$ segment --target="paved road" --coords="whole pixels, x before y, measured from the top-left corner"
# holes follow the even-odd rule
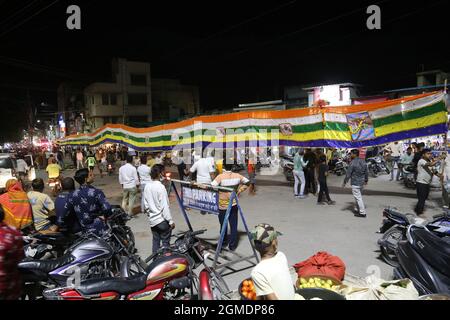
[[[380,260],[376,243],[379,237],[376,233],[382,220],[382,211],[385,206],[394,206],[406,212],[411,212],[417,200],[414,190],[406,189],[401,183],[388,181],[388,176],[381,176],[375,179],[371,179],[364,193],[364,197],[367,207],[368,218],[355,218],[351,211],[353,199],[350,188],[340,188],[343,177],[329,176],[329,186],[332,199],[337,203],[333,206],[316,206],[316,199],[313,195],[306,199],[297,199],[293,197],[292,187],[280,173],[274,176],[257,176],[258,191],[256,197],[245,194],[241,197],[240,202],[249,226],[253,226],[261,222],[272,224],[275,228],[283,233],[279,240],[279,250],[285,253],[291,265],[303,260],[319,251],[326,251],[342,258],[347,267],[347,272],[360,276],[366,276],[368,271],[378,268],[383,278],[388,279],[392,277],[392,268]],[[129,222],[135,234],[140,255],[146,257],[150,254],[152,241],[150,229],[146,217],[141,214]],[[219,226],[217,217],[213,215],[202,215],[192,209],[189,214],[194,229],[209,229],[204,238],[214,243],[218,240]],[[121,204],[121,191],[116,175],[100,178],[97,174],[95,185],[103,190],[112,204]],[[171,209],[176,225],[176,232],[187,230],[187,226],[182,216],[175,198],[172,192],[171,199]],[[224,276],[231,289],[236,289],[240,281],[250,274],[249,269]],[[427,204],[427,217],[439,212],[440,192],[433,191]],[[240,243],[237,252],[244,254],[252,253],[246,237],[242,223],[240,221]],[[62,175],[73,175],[73,170],[66,170]],[[240,264],[240,267],[249,266]]]

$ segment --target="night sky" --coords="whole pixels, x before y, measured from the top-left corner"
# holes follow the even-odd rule
[[[0,0],[0,104],[3,109],[11,107],[8,101],[24,99],[25,88],[30,88],[33,101],[43,100],[56,104],[56,86],[64,80],[100,81],[109,80],[112,58],[118,56],[132,60],[147,61],[152,64],[152,77],[180,78],[184,83],[199,85],[202,109],[229,108],[241,103],[281,98],[283,86],[297,84],[352,82],[363,84],[367,93],[416,85],[415,74],[424,65],[426,69],[439,68],[450,72],[450,55],[448,49],[448,23],[450,2],[434,0],[420,1],[318,1],[158,1],[119,1],[40,1]],[[69,4],[79,4],[82,11],[82,31],[70,31],[66,29],[66,9]],[[366,7],[378,3],[382,11],[382,30],[369,31],[366,27]]]

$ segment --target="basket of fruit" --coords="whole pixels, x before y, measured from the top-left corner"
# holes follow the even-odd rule
[[[250,278],[243,280],[240,284],[238,290],[240,296],[242,300],[256,300],[256,293],[253,282],[251,278]]]
[[[325,300],[345,300],[345,297],[339,294],[339,288],[341,287],[342,283],[338,280],[332,277],[323,275],[312,275],[305,277],[300,277],[297,281],[297,288],[296,292],[308,300],[309,299],[317,298]]]

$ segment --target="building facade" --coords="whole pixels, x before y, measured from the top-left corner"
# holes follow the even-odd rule
[[[65,82],[59,85],[57,91],[58,121],[57,121],[59,137],[63,137],[66,135],[75,134],[84,132],[85,101],[83,92],[84,86],[82,83]]]
[[[171,79],[152,79],[152,87],[151,85],[152,96],[153,121],[165,122],[168,121],[175,121],[196,116],[200,114],[199,90],[197,86],[187,85],[181,84],[179,80]]]
[[[130,61],[119,58],[113,60],[112,66],[113,82],[97,82],[89,85],[83,90],[85,100],[86,118],[86,127],[87,131],[92,131],[99,128],[108,123],[119,123],[134,126],[138,124],[144,125],[152,121],[152,99],[151,80],[150,63]]]

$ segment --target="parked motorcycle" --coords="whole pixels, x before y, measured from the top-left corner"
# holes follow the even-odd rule
[[[377,156],[375,157],[371,157],[366,159],[367,164],[369,173],[371,177],[376,177],[380,174],[390,174],[390,170],[389,169],[386,165],[385,161],[382,156]]]
[[[67,248],[78,238],[77,235],[71,235],[58,232],[48,234],[36,233],[30,234],[23,237],[24,242],[24,246],[25,256],[29,258],[42,260],[53,259],[57,258],[63,255]]]
[[[415,189],[416,187],[415,173],[415,169],[413,165],[412,164],[410,165],[404,165],[402,169],[403,175],[403,180],[406,187],[411,189]]]
[[[449,266],[450,256],[450,225],[449,221],[441,221],[424,226],[409,225],[406,234],[407,239],[399,242],[396,252],[399,264],[394,270],[394,279],[407,278],[411,279],[420,295],[435,294],[450,294],[450,270]]]
[[[343,158],[337,158],[333,165],[332,172],[338,176],[345,175],[347,171],[348,165],[346,161],[345,162]]]
[[[138,300],[188,300],[193,298],[196,290],[199,298],[203,300],[222,299],[229,290],[222,277],[205,263],[204,248],[196,236],[205,232],[207,230],[201,230],[194,232],[188,231],[181,236],[169,248],[162,248],[156,253],[148,258],[146,262],[151,262],[143,273],[130,273],[127,267],[123,268],[122,278],[107,277],[82,281],[79,286],[71,287],[64,286],[44,291],[44,298],[52,300],[93,300],[97,299]],[[204,267],[197,276],[194,271],[200,264]]]
[[[137,256],[134,256],[135,251],[134,236],[129,228],[124,225],[126,221],[124,215],[123,210],[113,209],[113,215],[107,221],[108,229],[102,236],[98,236],[92,233],[87,233],[82,235],[67,249],[63,255],[57,258],[44,260],[26,258],[19,263],[18,267],[22,274],[25,287],[25,295],[30,299],[38,298],[44,289],[64,285],[76,278],[81,280],[109,276],[119,276],[121,271],[121,267],[124,257],[129,257],[133,262],[135,267],[144,271],[144,265]]]
[[[281,166],[283,169],[283,173],[285,176],[287,181],[291,182],[294,181],[293,169],[294,169],[293,157],[289,155],[281,155],[281,163],[280,161]]]
[[[385,262],[394,267],[398,267],[398,262],[396,252],[399,242],[406,239],[406,233],[407,229],[410,225],[423,226],[449,222],[450,218],[446,212],[442,214],[434,216],[431,222],[427,220],[410,213],[404,214],[400,212],[395,208],[388,208],[383,209],[383,216],[384,218],[379,233],[384,234],[378,241],[378,245],[380,246],[381,256]]]

